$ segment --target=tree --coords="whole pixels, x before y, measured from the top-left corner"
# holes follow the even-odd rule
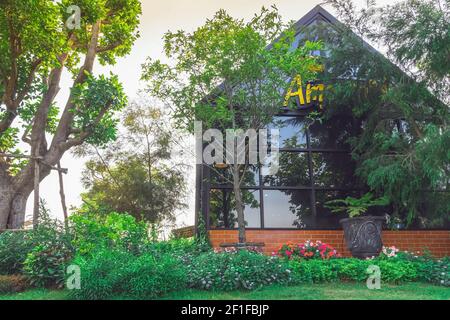
[[[450,163],[449,96],[450,10],[449,1],[426,1],[406,0],[392,6],[378,7],[371,1],[368,7],[358,12],[352,2],[337,0],[329,0],[346,25],[339,27],[340,33],[328,33],[327,45],[329,52],[328,65],[332,66],[324,76],[324,81],[332,83],[325,95],[332,106],[327,115],[349,109],[361,122],[361,133],[350,139],[353,156],[357,161],[357,172],[373,191],[390,199],[394,215],[418,227],[438,227],[449,223],[450,201],[449,189]],[[388,48],[389,61],[367,45],[362,39],[366,39],[376,45]],[[354,36],[353,32],[357,33],[361,38]]]
[[[298,47],[293,46],[294,32],[290,27],[283,23],[276,7],[269,9],[264,8],[248,22],[231,17],[223,10],[219,11],[203,25],[192,33],[182,31],[174,32],[167,32],[164,38],[166,55],[175,65],[169,65],[149,59],[144,66],[143,79],[148,81],[148,91],[174,108],[178,126],[193,131],[194,127],[194,120],[202,121],[204,129],[215,128],[227,130],[237,135],[250,129],[258,130],[264,128],[279,111],[283,103],[283,93],[291,79],[298,75],[305,79],[315,79],[318,58],[311,55],[311,51],[320,49],[320,43],[308,42]],[[227,177],[231,177],[228,181],[233,187],[237,216],[240,243],[245,243],[244,203],[241,190],[241,186],[250,163],[247,157],[245,164],[236,162],[226,164]],[[238,152],[238,139],[234,138],[232,150],[227,150],[229,156],[236,160],[239,152],[248,151],[248,143],[239,145],[242,149]],[[217,167],[211,166],[211,169],[217,172]],[[219,160],[216,165],[224,164]],[[267,47],[276,40],[274,45]]]
[[[81,196],[86,204],[99,206],[107,211],[125,212],[139,219],[158,224],[164,221],[171,223],[175,221],[176,211],[188,207],[184,204],[186,188],[185,173],[188,167],[182,156],[173,157],[174,151],[182,148],[174,142],[183,140],[177,136],[177,132],[170,126],[169,115],[157,107],[151,106],[152,102],[144,101],[130,103],[123,114],[122,121],[124,128],[115,143],[111,144],[104,150],[89,146],[82,147],[77,150],[78,155],[90,155],[91,159],[87,162],[82,177],[83,186],[89,190]]]
[[[97,57],[101,64],[114,64],[117,58],[127,54],[137,36],[138,17],[141,10],[139,0],[120,0],[114,1],[98,0],[92,1],[80,0],[55,2],[50,0],[34,1],[13,1],[7,0],[0,3],[0,181],[0,228],[19,228],[23,224],[27,199],[36,185],[33,181],[36,174],[41,182],[56,165],[66,151],[85,142],[94,145],[104,145],[115,139],[117,121],[113,114],[126,104],[126,99],[117,77],[93,76],[94,61]],[[69,98],[61,111],[54,101],[59,90],[61,76],[64,70],[70,72],[74,78]],[[70,18],[67,10],[76,5],[80,10],[79,22],[77,14]],[[19,148],[19,135],[27,147],[25,151]]]

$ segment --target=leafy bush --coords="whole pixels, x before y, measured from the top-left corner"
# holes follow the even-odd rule
[[[186,287],[188,274],[186,268],[179,259],[168,254],[164,254],[157,257],[150,254],[145,254],[128,263],[124,271],[125,277],[130,281],[125,283],[124,292],[129,292],[133,298],[155,298],[169,292]]]
[[[450,258],[446,256],[446,258],[441,259],[434,262],[431,269],[430,268],[430,273],[431,275],[429,281],[438,285],[447,286],[445,287],[450,287]]]
[[[27,254],[31,251],[34,246],[32,235],[30,232],[25,231],[21,232],[6,231],[0,234],[0,274],[6,275],[11,274],[18,274],[22,272],[23,264],[26,258]]]
[[[73,262],[74,265],[78,265],[80,267],[81,275],[81,290],[73,290],[70,292],[73,298],[80,299],[99,300],[108,298],[120,292],[122,279],[122,271],[129,262],[134,258],[132,254],[124,251],[104,248],[97,251],[90,256],[81,255],[77,255]]]
[[[348,280],[361,282],[366,280],[368,278],[367,269],[370,265],[375,264],[369,260],[363,260],[351,258],[345,258],[343,259],[339,259],[334,262],[336,271],[338,275],[339,279],[344,281]]]
[[[193,288],[208,290],[226,290],[245,289],[250,290],[274,283],[281,284],[287,284],[290,280],[290,271],[287,267],[286,263],[276,257],[268,257],[261,254],[245,251],[247,250],[240,250],[234,253],[218,253],[210,252],[202,254],[194,258],[189,266],[189,286]]]
[[[63,286],[65,275],[65,270],[68,264],[71,260],[73,256],[73,251],[70,246],[63,242],[56,242],[54,243],[47,243],[36,246],[28,255],[24,263],[24,272],[27,276],[31,284],[38,287],[48,287],[48,286],[61,288]]]
[[[27,255],[23,265],[23,271],[32,285],[40,287],[60,287],[63,285],[65,268],[74,255],[74,251],[71,244],[72,240],[72,235],[59,220],[50,218],[49,212],[41,202],[39,224],[30,234],[34,247]]]
[[[79,254],[89,254],[100,247],[125,249],[133,253],[140,253],[148,242],[148,236],[147,225],[143,222],[139,222],[129,214],[112,212],[104,216],[90,213],[84,214],[75,214],[70,217],[71,227],[75,235],[73,242],[74,247],[76,247]]]
[[[415,255],[408,252],[401,252],[395,257],[399,260],[406,261],[412,264],[416,270],[417,274],[417,280],[422,281],[433,283],[437,285],[450,286],[450,258],[448,257],[437,259],[433,257],[429,254],[419,255]]]
[[[149,253],[139,256],[135,256],[128,252],[116,249],[104,249],[94,252],[89,256],[81,255],[77,256],[73,263],[79,266],[81,271],[81,290],[75,290],[71,291],[72,296],[77,299],[87,299],[94,300],[111,298],[115,296],[125,296],[129,298],[154,298],[170,291],[186,287],[186,281],[187,273],[185,268],[180,260],[168,254],[161,254],[157,257]]]
[[[30,275],[30,280],[36,285],[41,283],[41,279],[49,277],[55,268],[54,261],[64,254],[69,261],[72,249],[70,244],[72,236],[64,227],[62,223],[49,217],[49,212],[41,202],[39,224],[35,229],[23,231],[7,231],[0,234],[0,274],[19,274],[24,273],[25,266],[27,269],[26,273]],[[46,276],[44,270],[44,269],[48,269]],[[43,254],[39,251],[45,251]],[[48,267],[45,266],[48,261]]]
[[[25,277],[18,275],[0,275],[0,293],[15,293],[25,291],[28,286],[27,280]]]
[[[164,253],[162,254],[170,253],[179,256],[184,254],[197,253],[201,252],[203,249],[198,247],[197,242],[194,238],[176,238],[178,239],[173,239],[166,241],[160,241],[152,242],[147,245],[146,251],[155,254],[159,254]]]
[[[373,264],[380,267],[382,281],[394,283],[398,283],[403,282],[412,281],[417,279],[417,270],[412,262],[402,260],[394,259],[392,260],[379,260]]]
[[[414,263],[400,259],[381,259],[363,260],[352,258],[341,258],[343,259],[321,260],[309,260],[299,259],[290,261],[289,265],[292,271],[292,278],[294,283],[311,283],[330,282],[338,280],[345,281],[356,281],[360,282],[364,281],[368,278],[367,269],[370,265],[375,265],[380,267],[382,281],[390,283],[397,283],[418,280],[418,274],[417,267]]]
[[[322,260],[315,259],[311,260],[292,260],[289,264],[290,268],[292,271],[292,282],[297,284],[302,283],[312,283],[329,282],[336,281],[338,277],[336,269],[336,265],[330,260]]]
[[[289,259],[298,258],[311,259],[316,258],[323,259],[327,259],[338,256],[337,250],[336,250],[330,245],[319,241],[313,242],[308,240],[303,243],[295,244],[292,242],[288,242],[285,244],[281,245],[277,252],[275,254],[281,257]]]

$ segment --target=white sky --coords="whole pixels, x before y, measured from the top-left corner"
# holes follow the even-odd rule
[[[193,31],[220,9],[226,9],[232,16],[248,19],[258,12],[262,6],[276,5],[285,21],[298,20],[316,5],[324,2],[319,0],[186,0],[142,0],[142,10],[141,23],[139,28],[141,37],[136,41],[130,54],[123,58],[119,59],[117,65],[110,67],[102,67],[97,63],[94,68],[96,74],[113,72],[118,75],[125,89],[130,101],[135,97],[138,91],[144,85],[139,81],[141,73],[141,65],[149,55],[154,59],[163,58],[163,43],[162,38],[165,32],[179,30]],[[69,168],[68,174],[64,176],[65,182],[66,200],[68,207],[79,205],[81,201],[79,195],[83,190],[80,180],[84,163],[83,159],[73,158],[69,152],[63,156],[61,163],[63,167]],[[62,218],[62,213],[59,195],[58,175],[54,172],[41,183],[41,197],[45,199],[54,217]],[[189,175],[189,210],[178,216],[177,225],[192,225],[194,220],[194,165]],[[61,85],[61,90],[57,98],[58,105],[63,106],[67,98],[71,81],[69,74],[64,75]],[[391,4],[399,0],[377,0],[378,5]],[[28,213],[32,213],[32,196],[29,197],[27,208]],[[365,5],[366,0],[356,0],[357,5]],[[332,14],[334,12],[325,6]]]

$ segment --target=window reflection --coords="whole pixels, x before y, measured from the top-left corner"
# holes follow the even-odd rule
[[[269,127],[271,129],[279,129],[279,148],[307,148],[307,142],[304,121],[302,117],[296,117],[276,116]]]
[[[237,228],[237,214],[236,210],[234,192],[229,189],[211,189],[210,196],[210,226],[216,228]],[[258,228],[261,226],[260,221],[260,209],[259,190],[242,190],[242,194],[245,207],[244,208],[244,216],[246,223],[246,227],[253,228]]]
[[[305,118],[293,116],[276,116],[269,128],[279,129],[280,137],[280,149],[277,170],[271,171],[274,167],[263,164],[259,166],[249,165],[246,171],[242,186],[252,188],[252,190],[243,190],[245,207],[244,211],[246,227],[253,228],[261,228],[261,207],[264,207],[264,228],[299,228],[314,229],[323,228],[327,229],[340,228],[339,221],[344,215],[333,214],[324,205],[326,201],[339,198],[344,198],[349,195],[358,196],[354,192],[342,191],[325,191],[329,189],[358,189],[363,186],[355,175],[355,164],[350,155],[347,140],[361,129],[361,124],[357,119],[340,114],[324,120],[311,123],[307,127]],[[209,217],[210,226],[214,228],[237,228],[237,214],[235,208],[235,199],[232,190],[232,177],[230,167],[219,168],[215,167],[209,170],[211,183]],[[260,187],[264,198],[260,199],[260,190],[253,190]],[[311,204],[311,197],[314,193],[316,201]],[[292,190],[301,186],[301,190]],[[310,161],[313,167],[310,172]],[[270,130],[268,139],[270,143]],[[330,149],[321,151],[317,149]],[[316,215],[313,214],[315,208]]]
[[[226,168],[222,168],[212,167],[210,169],[211,180],[211,184],[216,185],[227,185],[225,184],[231,185],[233,181],[233,177],[231,173],[231,166],[227,166]],[[242,185],[247,186],[255,186],[259,185],[259,170],[258,166],[254,165],[248,165],[247,168],[244,180]],[[244,169],[244,166],[242,166],[241,175]]]
[[[266,228],[305,228],[312,225],[313,221],[313,217],[311,212],[310,191],[298,190],[264,190],[264,209],[265,213],[264,218],[264,224]]]
[[[327,187],[351,187],[353,188],[358,186],[358,179],[354,176],[355,168],[355,164],[351,157],[351,155],[346,153],[312,153],[313,172],[316,186]]]
[[[263,184],[267,186],[309,186],[311,182],[308,163],[308,153],[280,152],[278,171],[274,174],[269,174],[269,170],[265,167],[262,168],[263,180]]]
[[[345,213],[334,213],[329,209],[324,206],[327,201],[346,198],[348,196],[355,197],[359,197],[359,192],[355,191],[334,191],[316,190],[315,194],[316,206],[316,228],[333,229],[339,229],[340,227],[339,220],[348,217]]]
[[[311,148],[328,149],[343,149],[341,150],[349,149],[348,140],[351,137],[356,135],[359,129],[359,127],[354,118],[345,116],[333,116],[332,118],[323,120],[323,122],[314,122],[309,126],[310,144]]]

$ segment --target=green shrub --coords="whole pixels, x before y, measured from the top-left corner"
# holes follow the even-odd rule
[[[75,236],[73,240],[73,246],[76,247],[79,254],[89,254],[101,247],[104,248],[114,248],[126,250],[136,254],[142,252],[148,242],[148,232],[147,225],[143,222],[138,222],[133,216],[123,213],[113,212],[107,215],[85,214],[75,214],[70,217],[71,227]]]
[[[122,250],[104,249],[94,252],[88,256],[78,255],[72,263],[80,267],[81,275],[81,290],[75,290],[71,291],[72,296],[77,299],[87,299],[92,300],[107,299],[117,296],[124,296],[128,298],[154,298],[170,291],[185,288],[187,273],[185,268],[180,260],[167,254],[162,254],[157,257],[149,253],[139,256],[135,256],[128,252]]]
[[[346,281],[347,280],[356,281],[360,282],[364,281],[368,278],[367,269],[369,265],[374,264],[369,260],[364,260],[349,258],[345,258],[343,259],[339,259],[334,262],[336,266],[336,271],[338,275],[339,279]]]
[[[294,260],[289,261],[289,268],[291,271],[291,283],[294,284],[301,284],[305,283],[309,284],[313,283],[312,266],[312,264],[308,263],[303,263],[305,260],[296,259]]]
[[[431,276],[429,280],[429,281],[438,285],[447,286],[445,287],[450,287],[450,258],[448,257],[435,261],[430,270],[431,270]]]
[[[7,231],[0,234],[0,274],[19,274],[24,272],[25,265],[27,260],[27,270],[31,272],[31,280],[36,284],[40,283],[40,277],[36,278],[36,274],[41,274],[46,267],[45,265],[48,260],[48,269],[52,271],[55,266],[54,259],[58,259],[61,254],[66,255],[71,249],[70,243],[72,236],[64,227],[62,223],[49,217],[48,211],[42,203],[40,210],[39,224],[34,230],[20,231]],[[46,253],[39,253],[40,250]],[[56,252],[61,249],[63,252]],[[34,263],[41,264],[35,266]],[[44,249],[49,247],[49,250]]]
[[[24,272],[32,285],[38,287],[56,287],[60,288],[64,285],[65,270],[73,256],[73,251],[66,243],[62,242],[47,243],[36,246],[28,255],[24,263]]]
[[[23,272],[27,277],[33,286],[42,287],[62,287],[64,279],[65,268],[73,257],[74,253],[71,243],[73,236],[60,221],[49,217],[49,212],[41,202],[40,216],[39,219],[39,225],[30,233],[34,247],[27,255],[23,265]]]
[[[398,283],[412,281],[417,279],[417,270],[413,263],[403,260],[394,259],[390,260],[379,260],[372,264],[380,266],[381,276],[381,280],[387,282],[394,283]]]
[[[122,272],[127,264],[135,258],[132,254],[121,250],[102,249],[89,256],[79,255],[74,259],[73,264],[80,266],[81,276],[81,290],[73,290],[70,292],[73,298],[87,300],[97,300],[106,299],[119,293],[124,281]]]
[[[397,257],[397,259],[409,262],[413,264],[416,270],[417,274],[417,279],[415,280],[429,282],[437,285],[450,286],[450,258],[446,257],[439,259],[434,258],[429,254],[425,254],[420,256],[405,252],[401,252]]]
[[[338,280],[345,281],[354,281],[363,282],[368,278],[367,269],[370,265],[375,265],[380,267],[382,281],[390,283],[397,283],[417,280],[418,276],[417,265],[409,261],[395,258],[385,259],[362,260],[353,258],[341,258],[343,259],[319,260],[292,260],[289,264],[292,271],[292,278],[294,283],[311,283],[330,282]]]
[[[162,241],[152,242],[148,244],[146,250],[152,252],[156,254],[165,253],[178,254],[176,255],[187,253],[195,253],[199,251],[198,246],[197,248],[197,243],[194,238],[179,238],[177,239],[173,239],[166,241]]]
[[[24,231],[22,232],[4,231],[6,232],[0,233],[0,274],[6,275],[11,274],[18,274],[22,272],[23,264],[26,258],[27,254],[31,251],[34,246],[33,239],[31,232]]]
[[[144,254],[127,264],[124,273],[129,282],[124,283],[123,291],[130,294],[134,298],[155,298],[169,292],[186,287],[188,274],[186,268],[179,259],[168,254],[163,254],[156,257],[150,254]]]
[[[26,290],[28,286],[27,280],[24,276],[18,275],[0,275],[0,293],[4,294],[5,293],[14,293],[21,292]]]
[[[250,252],[243,250],[233,253],[220,253],[208,252],[193,258],[192,262],[189,266],[189,286],[193,288],[208,290],[226,290],[245,289],[249,290],[276,283],[279,284],[287,284],[290,280],[290,271],[284,261],[275,257],[268,257],[261,254]]]
[[[294,283],[312,283],[329,282],[336,281],[338,278],[336,265],[335,261],[339,259],[327,260],[321,260],[315,259],[309,260],[301,259],[297,259],[293,260],[289,264],[293,274],[292,277]]]

